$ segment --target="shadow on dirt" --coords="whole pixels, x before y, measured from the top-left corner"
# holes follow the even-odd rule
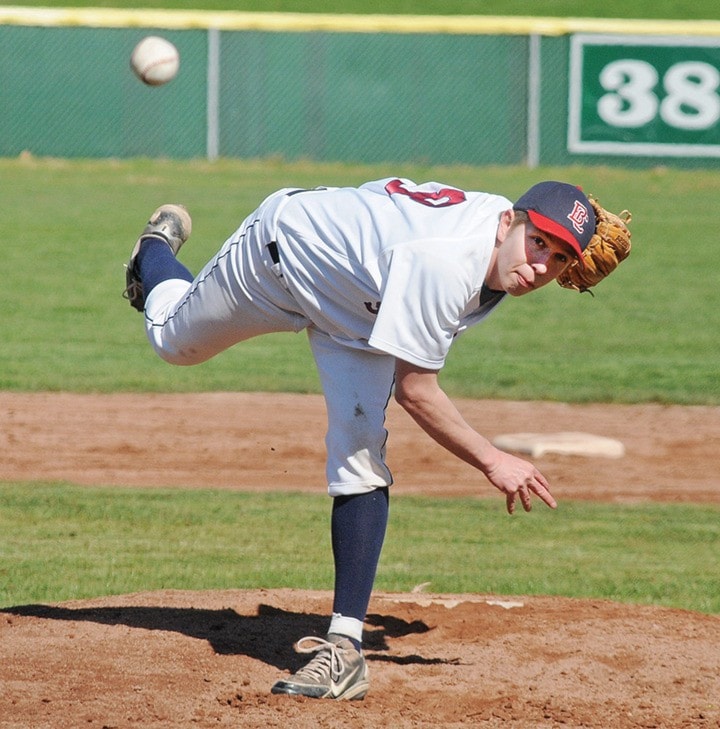
[[[224,655],[242,654],[281,669],[294,671],[307,661],[307,656],[299,656],[293,652],[292,644],[305,635],[323,636],[327,630],[328,615],[293,612],[260,603],[256,615],[243,615],[230,608],[220,609],[157,607],[133,606],[121,607],[76,608],[35,604],[0,609],[0,613],[51,620],[119,625],[146,630],[172,631],[200,640],[207,640],[216,653]],[[365,648],[367,659],[404,664],[428,664],[445,663],[445,660],[418,656],[391,656],[383,653],[390,650],[386,639],[427,632],[430,628],[422,620],[409,622],[393,616],[370,614],[366,622],[374,628],[366,632]]]

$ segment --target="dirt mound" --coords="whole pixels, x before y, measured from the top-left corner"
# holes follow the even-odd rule
[[[272,682],[301,665],[290,644],[307,633],[322,634],[326,626],[331,594],[289,591],[162,592],[50,605],[16,607],[0,613],[0,642],[2,646],[0,720],[1,727],[244,727],[460,727],[664,727],[675,729],[720,726],[720,618],[675,610],[623,606],[608,602],[514,596],[504,599],[476,596],[376,595],[367,620],[366,653],[371,674],[371,690],[363,702],[328,702],[270,695]]]

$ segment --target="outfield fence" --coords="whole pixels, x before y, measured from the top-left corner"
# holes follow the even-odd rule
[[[387,161],[438,164],[591,164],[719,166],[720,154],[720,21],[636,21],[507,17],[373,16],[222,12],[0,7],[0,156],[116,157],[239,158],[268,157],[370,163]],[[131,74],[128,58],[137,41],[149,34],[162,35],[176,44],[182,57],[180,75],[164,87],[146,87]]]

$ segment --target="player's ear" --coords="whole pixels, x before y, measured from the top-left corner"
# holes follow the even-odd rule
[[[498,242],[503,242],[511,226],[515,216],[514,210],[510,209],[503,211],[500,215],[500,217],[497,234],[497,238]]]

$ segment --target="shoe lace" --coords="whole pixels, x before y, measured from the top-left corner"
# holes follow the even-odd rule
[[[144,294],[142,283],[139,279],[132,277],[124,291],[123,290],[122,297],[134,304],[137,301],[143,300]],[[129,267],[126,263],[124,268],[129,269]]]
[[[143,295],[142,286],[138,281],[132,281],[126,288],[123,292],[123,298],[129,300],[133,300]]]
[[[317,652],[317,656],[295,674],[316,681],[321,681],[325,679],[329,671],[331,679],[341,675],[345,669],[345,664],[342,655],[344,649],[330,641],[313,636],[298,639],[295,647],[298,653],[312,653]]]

